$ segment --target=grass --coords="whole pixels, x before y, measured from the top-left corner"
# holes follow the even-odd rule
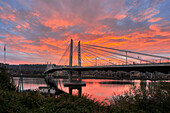
[[[41,95],[38,91],[36,92],[26,92],[20,93],[16,92],[15,87],[11,84],[10,83],[7,71],[5,68],[0,68],[0,113],[33,113],[125,113],[129,112],[150,113],[168,113],[170,110],[170,83],[162,83],[154,85],[149,85],[147,90],[143,90],[134,88],[127,92],[123,95],[115,96],[114,95],[110,105],[107,104],[103,102],[99,102],[94,100],[88,99],[91,98],[87,95],[84,95],[80,97],[79,96],[75,96],[64,94],[58,96],[60,97],[56,98],[50,97],[45,97]]]

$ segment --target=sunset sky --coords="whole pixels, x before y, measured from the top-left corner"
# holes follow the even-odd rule
[[[0,0],[0,62],[4,62],[3,58],[4,44],[6,44],[7,50],[7,63],[12,64],[27,64],[45,63],[48,61],[53,61],[53,63],[57,63],[67,47],[71,38],[75,41],[74,45],[76,45],[79,40],[83,43],[129,50],[141,52],[170,57],[170,0]]]

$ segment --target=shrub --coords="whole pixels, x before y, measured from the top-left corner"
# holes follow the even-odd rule
[[[162,83],[158,83],[153,86],[154,85],[148,85],[147,89],[136,89],[135,87],[131,89],[131,90],[127,92],[123,95],[115,96],[113,96],[113,100],[110,102],[112,103],[111,106],[112,109],[129,110],[134,112],[138,111],[145,112],[166,112],[170,111],[170,93],[169,91],[170,87],[170,83],[167,83],[166,86],[167,89],[163,88]]]
[[[5,67],[0,67],[0,89],[5,90],[14,90],[15,88],[10,82],[9,73],[7,72],[7,68]]]

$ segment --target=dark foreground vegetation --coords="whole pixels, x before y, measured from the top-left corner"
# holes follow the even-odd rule
[[[109,102],[112,104],[109,104],[109,105],[103,102],[98,102],[94,100],[90,100],[88,96],[81,96],[83,97],[74,96],[63,94],[58,96],[58,98],[50,97],[45,97],[41,95],[38,91],[34,92],[28,92],[18,93],[15,89],[15,88],[10,82],[7,71],[5,68],[0,68],[0,112],[3,113],[10,113],[21,112],[26,113],[24,112],[33,113],[55,113],[53,112],[61,113],[80,113],[78,112],[87,113],[112,113],[117,112],[121,113],[134,112],[145,113],[149,112],[154,113],[168,113],[170,110],[170,83],[161,83],[157,84],[154,86],[148,86],[148,90],[142,89],[133,89],[129,92],[122,96],[113,97],[113,100]]]

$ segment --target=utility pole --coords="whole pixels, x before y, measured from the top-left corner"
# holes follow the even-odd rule
[[[95,60],[96,60],[96,67],[97,65],[97,56]]]
[[[24,90],[23,85],[23,76],[21,70],[21,66],[19,65],[20,74],[20,78],[18,84],[18,91],[21,92]]]
[[[126,52],[126,66],[127,64],[127,50]]]
[[[138,56],[138,59],[141,65],[141,58],[142,57]]]
[[[4,46],[4,64],[6,64],[6,43]]]

